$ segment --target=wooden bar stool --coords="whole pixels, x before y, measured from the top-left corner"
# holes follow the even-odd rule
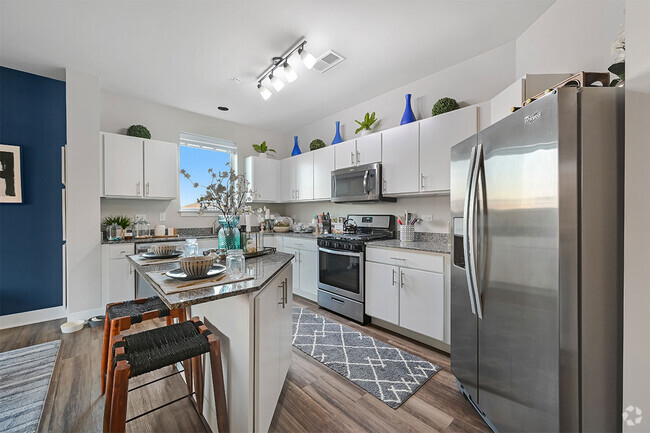
[[[113,340],[114,358],[108,369],[106,396],[103,429],[104,433],[125,431],[126,423],[184,398],[195,395],[197,412],[201,415],[203,404],[203,377],[201,363],[201,355],[209,352],[219,433],[228,433],[228,419],[219,338],[212,334],[196,316],[191,320],[126,336],[118,335]],[[139,415],[126,419],[129,379],[133,377],[187,360],[191,360],[194,365],[194,377],[196,392],[190,392],[185,396]]]
[[[150,320],[161,317],[165,317],[168,325],[172,324],[174,319],[181,321],[186,321],[185,311],[183,308],[170,310],[158,296],[148,298],[144,298],[116,303],[111,303],[106,306],[101,367],[101,395],[105,394],[107,367],[111,362],[112,352],[111,343],[112,339],[123,331],[128,329],[134,324],[140,323],[146,320]],[[191,383],[191,364],[188,362],[184,365],[188,390]]]

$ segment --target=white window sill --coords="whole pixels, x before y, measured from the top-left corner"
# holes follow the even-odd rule
[[[201,215],[198,210],[179,210],[178,212],[181,217],[209,217],[214,218],[220,215],[219,211],[206,210]]]

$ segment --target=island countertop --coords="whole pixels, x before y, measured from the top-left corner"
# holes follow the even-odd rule
[[[130,264],[147,282],[169,308],[180,308],[253,292],[260,290],[292,260],[293,254],[277,252],[257,257],[246,259],[246,273],[254,278],[253,279],[231,284],[218,285],[189,290],[170,294],[166,294],[147,274],[147,272],[166,272],[179,266],[177,262],[147,265],[141,265],[132,259],[133,255],[128,257]]]

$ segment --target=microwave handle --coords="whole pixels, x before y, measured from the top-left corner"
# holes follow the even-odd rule
[[[368,184],[369,170],[366,170],[364,175],[363,182],[363,190],[366,195],[369,193],[368,190]]]
[[[332,197],[337,197],[337,179],[336,175],[332,175],[331,177],[331,181],[332,185],[331,184],[332,189],[331,194]]]

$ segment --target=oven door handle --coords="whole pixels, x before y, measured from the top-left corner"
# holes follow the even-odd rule
[[[361,257],[362,253],[358,252],[349,252],[334,250],[323,248],[319,248],[319,251],[331,254],[355,257]]]

